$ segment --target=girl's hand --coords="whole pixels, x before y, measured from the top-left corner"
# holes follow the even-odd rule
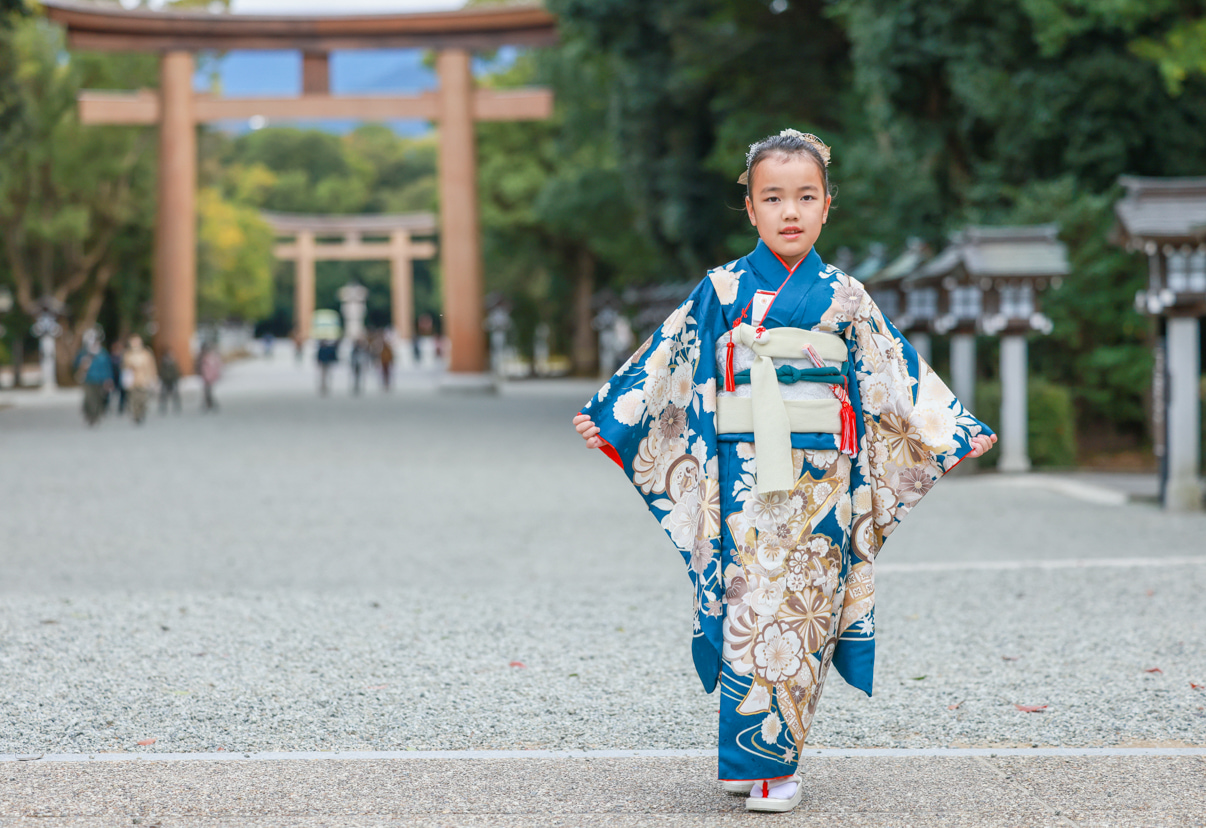
[[[971,439],[972,448],[967,456],[974,458],[981,456],[991,449],[998,439],[996,434],[990,435],[979,435]]]
[[[593,449],[601,447],[605,442],[597,436],[600,431],[587,414],[579,414],[572,419],[575,428],[585,441],[587,447]]]

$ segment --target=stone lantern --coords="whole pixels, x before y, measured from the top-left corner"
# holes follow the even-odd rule
[[[1156,452],[1161,462],[1161,499],[1166,510],[1201,511],[1200,446],[1201,317],[1206,314],[1206,178],[1146,178],[1125,176],[1118,179],[1128,192],[1114,207],[1117,218],[1116,240],[1130,250],[1148,255],[1148,287],[1135,295],[1137,309],[1157,319],[1157,339],[1153,385],[1153,420]]]
[[[1037,296],[1048,287],[1058,287],[1069,270],[1065,245],[1057,239],[1057,225],[999,227],[969,227],[954,236],[950,245],[901,282],[906,295],[906,312],[914,326],[922,319],[929,332],[951,336],[951,391],[969,406],[975,399],[975,335],[1001,336],[1001,458],[997,468],[1006,472],[1025,471],[1030,467],[1027,446],[1027,336],[1034,332],[1046,334],[1052,330],[1052,321],[1040,312]]]

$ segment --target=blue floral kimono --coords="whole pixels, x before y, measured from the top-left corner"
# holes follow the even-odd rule
[[[971,451],[970,439],[991,431],[970,414],[881,312],[859,282],[821,261],[815,249],[792,271],[761,241],[749,255],[714,270],[583,409],[599,428],[608,454],[620,465],[684,558],[695,590],[693,659],[706,691],[721,687],[719,777],[725,780],[759,780],[793,774],[831,662],[848,683],[871,694],[874,658],[874,560],[885,539],[934,483]],[[791,482],[759,491],[757,423],[748,431],[729,414],[751,392],[750,376],[758,371],[758,341],[774,335],[818,338],[826,348],[777,353],[771,375],[785,406],[823,412],[822,426],[793,425],[775,461]],[[837,428],[839,399],[849,399],[847,427]],[[772,454],[764,447],[764,467]]]
[[[849,684],[871,694],[874,659],[874,559],[888,536],[926,492],[971,449],[971,437],[992,432],[971,415],[882,313],[859,282],[821,261],[814,248],[791,272],[761,240],[751,254],[712,271],[582,410],[598,425],[607,452],[623,469],[684,558],[696,595],[692,652],[698,674],[709,694],[720,684],[720,780],[760,780],[793,774],[831,662]],[[718,416],[750,396],[760,340],[779,335],[805,337],[803,348],[766,360],[780,404],[824,413],[779,438],[774,491],[760,490],[759,441],[729,414],[723,429]],[[827,347],[814,351],[807,336]],[[763,447],[763,466],[773,456]]]

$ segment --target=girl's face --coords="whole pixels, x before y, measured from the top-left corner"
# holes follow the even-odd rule
[[[746,202],[747,212],[761,239],[790,269],[805,257],[813,247],[827,218],[831,198],[825,194],[822,173],[816,162],[807,156],[779,154],[764,158],[754,169]]]

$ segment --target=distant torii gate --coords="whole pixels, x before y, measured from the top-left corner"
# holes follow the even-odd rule
[[[436,229],[436,217],[430,213],[355,215],[329,215],[291,214],[262,211],[261,215],[279,237],[292,237],[292,241],[278,242],[274,249],[277,259],[295,262],[294,305],[294,332],[308,337],[315,306],[315,266],[317,261],[326,260],[356,261],[383,260],[390,262],[391,314],[393,328],[399,340],[408,341],[413,338],[413,261],[434,258],[437,248],[432,242],[415,241],[413,237],[432,236]],[[338,242],[321,242],[328,237],[341,237]],[[369,241],[374,237],[388,237],[388,241]]]
[[[547,89],[474,90],[470,52],[510,45],[548,45],[556,40],[556,18],[539,7],[509,5],[433,13],[327,17],[212,14],[200,12],[156,12],[68,0],[42,0],[49,17],[67,28],[69,45],[85,50],[161,52],[160,90],[128,93],[82,92],[79,99],[82,124],[159,124],[159,187],[153,291],[158,326],[156,347],[171,347],[187,372],[191,370],[190,342],[195,328],[195,247],[196,125],[202,122],[255,117],[288,118],[424,119],[439,122],[439,177],[444,328],[450,340],[449,371],[472,376],[487,371],[474,127],[475,121],[542,119],[552,115],[552,95]],[[296,98],[218,98],[193,93],[194,51],[240,49],[302,50],[303,95]],[[330,96],[328,56],[332,49],[435,48],[439,90],[412,96]]]

